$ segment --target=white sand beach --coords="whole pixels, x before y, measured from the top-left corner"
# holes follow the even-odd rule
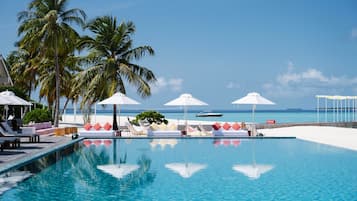
[[[288,127],[268,129],[259,129],[258,132],[270,137],[295,137],[299,139],[319,143],[357,151],[357,129],[351,128],[334,127],[326,126],[291,126],[293,127]],[[74,115],[64,115],[61,122],[61,126],[71,125],[75,125],[79,127],[83,125],[83,116],[78,114],[75,118]],[[91,117],[91,122],[93,123],[97,122],[103,124],[107,122],[112,123],[112,116],[108,115],[97,115],[96,118],[93,114]],[[189,124],[194,125],[200,124],[205,125],[210,125],[215,122],[201,121],[189,121]],[[128,118],[133,119],[135,118],[126,116],[120,116],[120,125],[123,127],[128,120]],[[171,120],[170,121],[180,125],[184,125],[184,120]],[[119,116],[118,121],[119,123]]]
[[[334,127],[324,126],[294,126],[290,127],[267,129],[261,129],[257,131],[261,133],[265,136],[278,137],[295,137],[298,139],[324,144],[335,146],[337,147],[349,149],[357,151],[357,129],[351,128]]]

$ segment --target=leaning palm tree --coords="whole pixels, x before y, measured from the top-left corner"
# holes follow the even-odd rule
[[[27,93],[28,97],[31,97],[31,93],[37,86],[38,82],[36,78],[38,75],[38,65],[37,58],[32,55],[25,49],[21,49],[19,48],[18,50],[14,51],[13,50],[7,58],[7,62],[9,63],[11,76],[14,82],[14,85],[21,89],[25,92]]]
[[[132,63],[133,60],[138,60],[147,54],[154,55],[154,50],[149,46],[145,46],[133,47],[133,43],[132,36],[135,31],[135,25],[131,22],[123,22],[117,25],[116,17],[106,16],[96,18],[86,26],[95,34],[94,38],[87,36],[83,37],[80,43],[81,48],[86,47],[90,50],[86,60],[88,68],[78,74],[77,89],[82,89],[83,98],[81,103],[81,107],[86,106],[90,106],[96,102],[107,98],[117,92],[126,93],[126,89],[125,82],[137,88],[137,93],[144,98],[151,95],[150,84],[157,81],[152,71],[145,67]],[[113,129],[118,130],[116,118],[116,106],[114,103],[113,108]]]
[[[77,32],[69,25],[72,23],[83,26],[86,15],[81,9],[72,9],[66,10],[69,0],[33,0],[29,5],[27,10],[19,13],[18,18],[21,24],[18,30],[19,34],[23,36],[19,42],[20,48],[29,47],[32,51],[36,52],[38,57],[49,59],[53,61],[55,68],[55,108],[54,125],[58,127],[59,115],[60,85],[60,75],[61,63],[58,56],[59,52],[70,52],[69,49],[71,49],[76,42],[79,36]],[[72,51],[69,55],[73,53]]]

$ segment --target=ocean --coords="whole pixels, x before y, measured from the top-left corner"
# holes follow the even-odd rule
[[[320,111],[319,116],[316,110],[305,110],[295,109],[293,110],[259,110],[255,111],[254,121],[252,115],[252,111],[248,110],[213,110],[208,112],[221,113],[224,115],[221,117],[196,117],[196,113],[197,114],[203,110],[194,110],[188,111],[187,116],[187,120],[208,121],[231,122],[251,122],[264,123],[268,120],[274,120],[278,123],[285,123],[308,122],[329,122],[356,121],[357,117],[356,112],[351,111],[349,112],[339,111],[338,113],[329,111],[330,112],[325,113],[325,111]],[[157,110],[164,115],[166,119],[178,119],[176,120],[184,119],[184,115],[183,110]],[[138,114],[144,110],[124,110],[120,112],[120,116],[127,116],[134,117]],[[109,110],[97,110],[97,116],[106,115],[111,115],[113,111]],[[67,109],[65,114],[73,114],[73,109]],[[81,113],[77,111],[77,115]]]

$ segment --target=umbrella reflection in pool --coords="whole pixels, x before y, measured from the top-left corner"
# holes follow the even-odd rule
[[[165,164],[165,167],[171,170],[175,173],[179,174],[181,177],[185,178],[189,178],[199,171],[204,169],[208,166],[205,164],[195,163],[189,162],[188,158],[187,160],[188,153],[188,149],[186,146],[185,140],[183,140],[181,144],[184,146],[183,157],[184,155],[184,161],[182,162],[177,162]]]
[[[160,146],[163,151],[167,145],[168,146],[172,148],[174,148],[177,143],[178,143],[177,139],[154,139],[150,142],[150,146],[154,149],[158,146]]]
[[[121,164],[111,164],[107,165],[98,165],[97,168],[102,171],[106,173],[111,175],[116,178],[121,179],[127,175],[139,169],[139,165]]]
[[[117,144],[118,143],[120,143],[120,140],[114,140],[113,145],[113,160],[114,164],[98,165],[97,168],[98,169],[116,178],[121,179],[135,171],[139,169],[140,167],[139,165],[135,164],[126,164],[126,159],[127,157],[126,152],[122,160],[122,158],[121,157],[119,163],[116,162]]]
[[[260,178],[261,175],[273,169],[274,167],[273,165],[263,164],[256,164],[255,153],[255,140],[253,140],[252,143],[252,164],[241,164],[233,165],[232,169],[243,174],[253,180]]]
[[[235,165],[233,166],[233,170],[237,171],[242,173],[251,179],[257,179],[263,174],[273,169],[273,166],[271,165],[253,164],[251,165]]]
[[[171,164],[166,164],[165,167],[177,173],[182,177],[184,178],[188,178],[190,177],[197,172],[201,170],[206,168],[208,166],[204,164],[190,163],[169,163]]]

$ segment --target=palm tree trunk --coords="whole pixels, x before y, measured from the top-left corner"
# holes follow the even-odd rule
[[[32,89],[31,91],[32,87],[32,81],[30,81],[28,92],[28,96],[31,100],[31,95]]]
[[[117,131],[118,129],[117,119],[116,116],[117,116],[116,113],[116,104],[113,104],[113,130]]]
[[[68,104],[70,100],[70,99],[67,98],[66,101],[67,102],[65,102],[60,114],[64,114],[64,110],[65,111]]]
[[[59,109],[60,97],[59,93],[60,88],[59,69],[58,52],[58,48],[57,39],[56,37],[55,46],[55,66],[55,79],[56,83],[55,88],[56,91],[55,96],[56,94],[55,101],[55,109],[54,126],[57,127],[58,127],[59,121]]]

